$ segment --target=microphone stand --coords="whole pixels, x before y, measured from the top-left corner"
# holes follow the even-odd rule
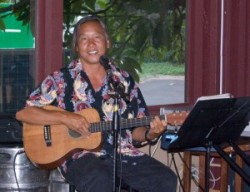
[[[119,94],[118,96],[115,92],[114,100],[114,104],[113,119],[112,123],[113,139],[113,152],[114,156],[113,161],[113,192],[117,192],[119,188],[118,181],[117,172],[118,154],[118,132],[120,129],[120,120],[119,105],[118,100],[119,102]]]
[[[110,66],[111,65],[105,64],[104,67],[107,73],[107,77],[108,85],[112,91],[108,94],[114,99],[113,119],[112,123],[113,139],[113,151],[114,155],[113,162],[113,185],[112,192],[117,192],[119,188],[119,185],[117,185],[118,181],[117,172],[118,150],[118,133],[120,129],[120,110],[119,101],[122,97],[127,103],[129,101],[129,97],[128,96],[125,92],[125,88],[123,84],[119,82],[114,81],[112,72]]]

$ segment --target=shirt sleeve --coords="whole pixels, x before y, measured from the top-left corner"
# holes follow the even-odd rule
[[[47,76],[42,82],[29,96],[27,101],[26,102],[26,106],[36,106],[41,107],[50,104],[56,99],[57,95],[57,88],[55,80],[53,76],[51,75],[49,76]]]

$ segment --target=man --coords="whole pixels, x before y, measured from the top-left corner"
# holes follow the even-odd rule
[[[92,133],[89,130],[91,123],[88,118],[73,112],[77,112],[89,108],[93,108],[98,111],[101,121],[112,121],[114,112],[115,100],[110,93],[116,91],[111,83],[121,85],[124,90],[124,95],[127,95],[128,101],[124,97],[119,98],[119,112],[122,119],[137,118],[141,118],[149,113],[142,95],[138,87],[130,75],[125,71],[119,69],[109,61],[108,66],[110,70],[108,74],[106,69],[100,60],[110,46],[110,42],[106,28],[102,21],[97,16],[89,16],[82,19],[76,24],[73,36],[73,49],[78,54],[78,59],[71,62],[68,66],[57,71],[46,77],[39,87],[32,92],[27,102],[27,106],[16,114],[17,119],[26,123],[40,125],[51,125],[60,124],[64,125],[70,129],[79,133],[85,138],[91,138]],[[157,138],[164,132],[167,122],[155,117],[150,123],[149,127],[135,127],[128,129],[123,129],[119,131],[118,142],[119,142],[118,153],[121,154],[117,168],[117,175],[133,188],[139,191],[154,191],[159,192],[176,191],[176,184],[177,180],[175,175],[171,169],[138,150],[133,144],[135,142],[149,142]],[[74,154],[59,166],[61,173],[69,183],[74,185],[78,191],[91,192],[99,191],[108,192],[112,191],[113,163],[113,135],[112,131],[107,131],[102,133],[103,141],[101,149],[95,152],[83,150]],[[52,105],[64,109],[63,111],[46,110],[43,106]]]

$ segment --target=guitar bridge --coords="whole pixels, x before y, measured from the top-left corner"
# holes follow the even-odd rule
[[[51,146],[52,145],[51,134],[51,129],[50,125],[44,125],[44,139],[47,146]]]

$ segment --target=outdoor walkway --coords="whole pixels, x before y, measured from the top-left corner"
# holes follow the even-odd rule
[[[179,103],[183,103],[184,101],[184,77],[182,76],[161,76],[157,77],[149,78],[142,80],[139,84],[139,86],[143,94],[146,101],[147,105],[155,105],[166,104]]]

